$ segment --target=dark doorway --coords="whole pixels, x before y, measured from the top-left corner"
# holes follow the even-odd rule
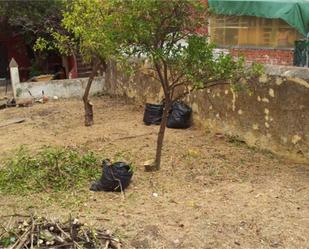
[[[8,57],[6,47],[0,40],[0,78],[4,78],[8,79],[9,74],[8,71]]]

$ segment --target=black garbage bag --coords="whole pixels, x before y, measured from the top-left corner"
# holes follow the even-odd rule
[[[154,104],[146,103],[144,114],[143,121],[146,125],[150,125],[153,124],[158,125],[161,123],[163,112],[163,104]]]
[[[123,162],[118,162],[111,164],[110,160],[103,160],[102,164],[103,170],[101,178],[95,182],[91,185],[90,190],[95,192],[100,191],[115,191],[119,192],[125,190],[123,189],[127,188],[130,183],[133,173],[129,165]]]
[[[184,103],[180,101],[176,101],[178,102],[174,102],[169,113],[168,119],[167,122],[167,127],[170,128],[175,128],[184,129],[190,127],[191,123],[191,118],[192,110],[189,106]]]

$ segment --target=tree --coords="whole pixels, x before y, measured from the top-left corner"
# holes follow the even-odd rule
[[[168,115],[174,101],[180,99],[187,94],[194,90],[210,87],[220,84],[229,84],[238,80],[244,73],[244,60],[234,60],[231,56],[222,54],[216,59],[213,52],[214,45],[209,42],[207,36],[196,32],[207,24],[207,10],[205,5],[199,1],[193,0],[171,0],[167,1],[151,0],[128,0],[126,1],[115,1],[118,6],[118,22],[124,26],[120,30],[126,34],[122,35],[126,38],[126,55],[131,56],[138,57],[149,62],[149,75],[151,75],[150,71],[155,71],[157,81],[160,83],[164,93],[164,111],[158,135],[155,161],[153,166],[156,171],[160,168],[161,160],[161,155]]]
[[[121,39],[115,25],[114,13],[115,9],[112,3],[114,1],[88,0],[75,0],[70,3],[63,15],[64,15],[62,22],[64,28],[73,35],[76,47],[83,56],[84,60],[92,64],[92,72],[89,78],[83,97],[85,113],[85,125],[90,127],[93,123],[93,106],[89,99],[89,92],[94,78],[100,68],[106,71],[107,65],[107,60],[116,59],[118,55],[121,42]],[[61,44],[66,44],[71,40],[59,35],[58,38]]]
[[[69,55],[77,53],[81,54],[85,62],[92,64],[92,72],[89,78],[83,97],[85,113],[85,125],[90,127],[93,123],[93,107],[89,97],[90,90],[93,80],[99,69],[106,70],[107,60],[116,58],[121,43],[119,33],[115,28],[116,23],[113,19],[116,5],[112,5],[117,1],[109,0],[60,0],[38,1],[27,0],[23,1],[5,1],[0,4],[0,13],[5,24],[8,23],[13,27],[16,32],[24,36],[28,44],[36,51],[56,51],[63,55]]]
[[[28,44],[36,51],[40,53],[48,51],[56,51],[63,55],[69,55],[79,53],[81,54],[85,62],[92,64],[92,70],[83,97],[85,113],[85,125],[90,127],[93,123],[93,107],[89,98],[89,94],[92,82],[99,69],[106,69],[108,59],[112,59],[116,54],[116,45],[118,41],[116,34],[112,28],[111,16],[113,12],[111,8],[111,1],[89,0],[60,0],[38,1],[27,0],[23,1],[5,1],[0,4],[0,13],[4,18],[5,23],[9,23],[13,27],[15,32],[24,36]]]

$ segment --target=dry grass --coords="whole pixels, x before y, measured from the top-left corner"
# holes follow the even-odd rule
[[[79,147],[93,151],[99,155],[113,159],[131,161],[135,166],[135,174],[123,200],[119,193],[89,193],[87,184],[81,190],[58,193],[39,193],[27,196],[1,195],[0,200],[0,215],[34,212],[52,217],[66,217],[70,213],[97,227],[107,227],[124,240],[126,248],[243,248],[247,249],[270,248],[308,249],[309,222],[308,199],[309,166],[291,162],[268,153],[253,150],[241,143],[234,143],[231,139],[219,138],[195,129],[179,130],[168,129],[164,148],[162,170],[154,173],[144,173],[142,163],[154,156],[157,126],[143,126],[142,121],[142,108],[131,105],[119,99],[103,98],[95,98],[95,126],[88,128],[83,126],[83,109],[81,100],[68,100],[48,103],[44,105],[36,105],[30,108],[8,109],[0,111],[0,121],[15,117],[23,117],[27,119],[25,123],[13,125],[0,129],[0,160],[9,157],[24,143],[32,151],[36,151],[43,145]],[[149,135],[125,139],[118,139],[147,133]]]

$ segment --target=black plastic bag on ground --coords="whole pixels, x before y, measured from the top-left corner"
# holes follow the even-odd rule
[[[143,121],[146,125],[150,125],[153,124],[158,125],[161,123],[163,112],[163,104],[154,104],[146,103],[144,114]]]
[[[174,103],[173,104],[169,113],[168,119],[167,122],[167,127],[170,128],[176,128],[183,129],[187,128],[191,126],[191,118],[192,110],[189,106],[182,102],[178,101]]]
[[[129,165],[123,162],[118,162],[111,164],[110,160],[103,160],[102,164],[103,168],[102,177],[91,185],[90,190],[95,192],[100,191],[115,191],[119,192],[125,190],[123,189],[127,188],[130,183],[133,173]]]

